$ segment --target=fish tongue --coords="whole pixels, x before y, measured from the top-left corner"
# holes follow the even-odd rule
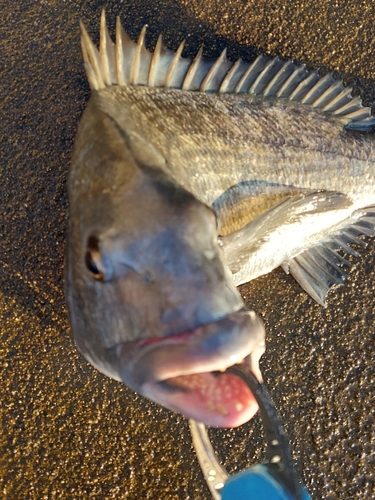
[[[172,390],[171,399],[169,402],[169,406],[191,418],[209,425],[220,427],[236,427],[251,419],[258,409],[258,406],[253,395],[247,385],[238,377],[232,373],[224,372],[217,373],[205,373],[182,376],[175,377],[166,381]]]
[[[231,373],[225,372],[213,372],[183,376],[176,377],[168,381],[174,385],[187,391],[194,391],[203,400],[207,401],[207,405],[214,411],[215,409],[224,415],[233,410],[239,413],[253,401],[253,397],[250,391],[247,390],[240,378]]]

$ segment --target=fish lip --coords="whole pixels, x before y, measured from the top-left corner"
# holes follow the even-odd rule
[[[257,409],[256,403],[245,383],[238,377],[232,374],[219,373],[238,363],[246,363],[256,376],[261,380],[258,362],[264,351],[264,327],[259,317],[253,312],[241,309],[214,322],[199,326],[181,334],[139,342],[130,359],[120,368],[120,376],[123,382],[135,391],[168,408],[210,425],[225,427],[237,426],[251,418]],[[241,395],[241,401],[246,401],[241,411],[233,410],[238,401],[230,401],[227,406],[232,408],[223,414],[220,401],[216,401],[214,407],[208,408],[206,402],[205,395],[198,386],[204,385],[210,395],[215,387],[222,388],[227,382],[231,387],[236,386]]]
[[[143,383],[159,383],[178,376],[202,373],[211,373],[215,371],[223,371],[237,363],[241,363],[252,351],[255,345],[264,343],[264,327],[259,317],[252,311],[242,309],[213,322],[201,325],[176,335],[171,335],[161,338],[153,338],[140,341],[132,354],[132,358],[122,370],[122,379],[133,389],[139,391]]]

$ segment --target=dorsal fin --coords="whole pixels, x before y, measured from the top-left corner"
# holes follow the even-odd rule
[[[85,69],[91,88],[97,90],[113,85],[143,85],[174,88],[191,91],[212,92],[245,93],[266,98],[280,98],[309,105],[324,112],[335,114],[349,130],[362,131],[372,131],[375,125],[375,117],[371,116],[370,108],[362,106],[360,98],[351,96],[351,89],[343,86],[342,82],[337,80],[330,74],[320,77],[317,71],[311,72],[307,71],[304,65],[297,65],[291,61],[284,62],[277,58],[270,59],[260,55],[253,63],[247,62],[240,59],[234,63],[227,60],[225,49],[217,60],[203,57],[202,46],[194,60],[181,57],[183,42],[176,53],[165,48],[160,36],[153,54],[145,48],[146,25],[142,30],[138,42],[134,43],[124,31],[118,18],[116,24],[116,44],[112,42],[108,33],[104,9],[101,20],[100,52],[96,48],[81,22],[81,42]]]

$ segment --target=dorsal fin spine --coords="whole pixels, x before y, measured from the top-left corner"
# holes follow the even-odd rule
[[[247,93],[257,95],[263,90],[260,88],[264,78],[269,72],[272,68],[279,60],[277,57],[268,61],[263,69],[259,74],[249,89]]]
[[[219,88],[219,92],[223,93],[228,92],[234,92],[235,87],[238,82],[240,76],[236,74],[238,73],[237,72],[242,64],[243,64],[243,61],[240,57],[232,66],[227,73]]]
[[[268,84],[263,91],[263,96],[273,96],[279,87],[289,76],[288,71],[292,68],[293,73],[294,65],[290,59],[289,61],[285,62],[280,69],[271,80]]]
[[[323,92],[335,81],[332,76],[329,72],[328,74],[318,80],[313,86],[305,95],[301,101],[301,103],[306,104],[313,104],[319,95]]]
[[[350,101],[345,104],[344,105],[333,112],[334,115],[346,115],[352,112],[356,109],[358,109],[358,106],[361,106],[361,100],[359,96],[356,96]]]
[[[148,76],[148,83],[147,81],[148,86],[153,87],[155,84],[156,77],[158,66],[158,65],[163,49],[162,35],[159,35],[151,60],[150,65]]]
[[[115,45],[116,53],[116,71],[118,84],[121,86],[125,86],[126,82],[124,71],[123,60],[122,35],[121,34],[122,27],[119,16],[116,19],[116,47]]]
[[[182,84],[182,90],[189,90],[195,75],[196,75],[198,68],[202,58],[203,50],[203,45],[202,45],[199,50],[195,58],[192,62]]]
[[[215,76],[219,69],[222,65],[225,60],[226,62],[226,55],[227,49],[225,48],[222,52],[218,59],[215,62],[205,77],[200,87],[199,91],[205,91],[212,90],[214,89],[210,89],[210,85]],[[217,87],[216,90],[219,90],[220,87]]]
[[[116,25],[116,68],[117,78],[120,85],[126,85],[130,83],[130,78],[131,68],[135,50],[137,45],[132,41],[124,30],[122,26],[119,18],[117,18]],[[127,54],[127,57],[124,55]]]
[[[170,87],[172,83],[174,75],[178,65],[181,58],[181,55],[185,45],[185,41],[182,41],[177,50],[174,56],[166,75],[164,82],[164,86],[166,87]]]
[[[338,91],[342,90],[343,86],[341,81],[335,81],[334,83],[330,85],[327,90],[326,90],[319,96],[316,99],[312,104],[313,107],[317,107],[321,108],[331,101],[332,100],[332,96],[336,96]]]
[[[305,67],[305,65],[301,65],[301,66],[296,68],[286,81],[283,84],[276,94],[277,97],[289,97],[299,83],[299,78],[302,73],[306,75],[307,77],[308,73]]]
[[[84,64],[84,66],[87,76],[89,82],[92,89],[98,90],[99,88],[98,83],[96,79],[95,72],[92,66],[89,61],[89,56],[87,51],[86,46],[83,42],[83,38],[81,38],[81,46]]]
[[[237,93],[247,92],[250,86],[246,86],[247,80],[248,80],[250,75],[258,75],[259,73],[264,67],[266,59],[264,56],[260,55],[255,60],[247,69],[242,77],[237,84],[234,92]]]
[[[139,37],[136,50],[133,59],[131,68],[130,79],[130,83],[134,85],[138,84],[139,69],[140,71],[141,55],[142,49],[144,45],[147,26],[145,25],[142,29]]]
[[[109,69],[109,62],[106,56],[107,48],[107,27],[105,15],[105,11],[106,10],[102,9],[100,23],[100,38],[99,49],[103,80],[106,86],[110,80]]]
[[[320,78],[317,76],[317,72],[316,70],[312,72],[309,75],[299,83],[295,89],[288,98],[292,101],[298,101],[302,99],[310,89],[316,82]]]
[[[352,90],[349,86],[348,88],[344,88],[338,95],[322,108],[323,111],[328,111],[333,112],[351,100],[352,100],[351,94]]]
[[[105,10],[103,8],[101,16],[100,39],[100,50],[101,66],[102,70],[103,78],[105,85],[111,85],[115,79],[116,84],[117,80],[115,73],[115,69],[114,52],[115,50],[114,45],[109,35],[106,20],[105,14]]]
[[[364,119],[370,116],[370,110],[371,109],[362,107],[348,114],[346,114],[346,118],[351,119],[349,120],[359,121]]]
[[[82,35],[81,39],[81,43],[84,47],[83,55],[87,57],[86,64],[90,66],[90,71],[95,90],[99,90],[101,88],[106,88],[102,77],[102,73],[100,57],[100,53],[94,45],[91,39],[88,34],[86,29],[82,22],[80,22],[81,31]],[[90,84],[91,84],[90,78],[89,80]]]

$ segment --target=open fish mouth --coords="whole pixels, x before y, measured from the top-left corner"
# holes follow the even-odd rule
[[[238,363],[244,364],[261,380],[258,362],[264,351],[264,328],[262,322],[254,312],[241,310],[212,323],[202,325],[181,334],[160,338],[153,338],[138,342],[137,346],[120,371],[121,378],[130,388],[167,408],[208,425],[220,427],[236,427],[246,422],[256,413],[258,406],[252,393],[242,379],[231,373],[225,373],[226,369]],[[117,355],[121,358],[127,345],[117,347]]]
[[[250,420],[258,410],[258,406],[253,395],[245,383],[238,376],[225,372],[211,372],[179,376],[164,382],[163,389],[172,390],[172,398],[168,398],[169,403],[173,397],[173,405],[177,411],[188,417],[208,425],[219,427],[236,427]],[[242,361],[247,365],[248,359]]]

